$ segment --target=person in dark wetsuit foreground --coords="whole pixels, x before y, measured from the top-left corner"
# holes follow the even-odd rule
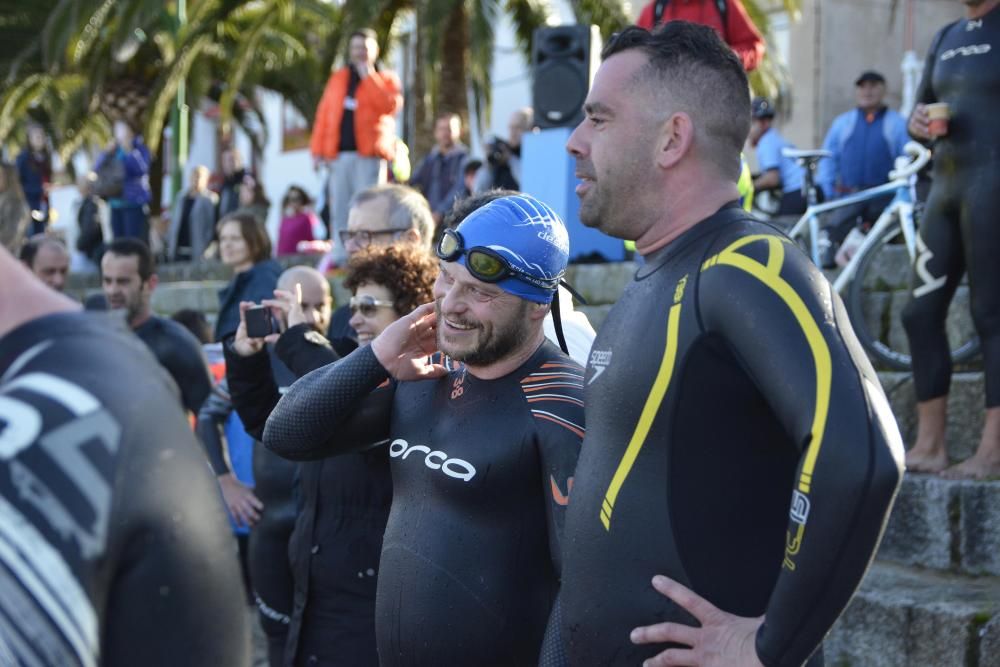
[[[435,304],[426,304],[387,327],[373,342],[333,365],[316,370],[299,380],[280,401],[265,428],[265,445],[290,458],[316,458],[382,444],[388,447],[393,481],[393,501],[383,543],[376,602],[376,635],[380,662],[384,667],[438,665],[529,665],[539,661],[546,626],[560,582],[562,524],[583,431],[581,368],[544,338],[542,323],[566,266],[569,240],[561,220],[542,202],[521,195],[501,198],[474,212],[455,230],[446,231],[439,245],[440,273],[434,287]],[[449,370],[426,356],[437,349],[466,365]]]
[[[913,374],[918,403],[918,434],[913,448],[906,455],[907,468],[919,472],[939,472],[950,478],[986,479],[1000,476],[1000,261],[1000,231],[995,220],[1000,204],[1000,122],[996,116],[1000,103],[1000,5],[999,0],[964,0],[966,17],[943,28],[933,40],[909,124],[910,135],[925,141],[931,139],[926,103],[947,102],[951,116],[946,134],[934,140],[933,182],[919,231],[918,253],[914,266],[912,299],[903,311],[903,321],[913,355]],[[946,439],[947,403],[952,367],[945,327],[948,308],[964,273],[968,275],[971,314],[982,345],[985,375],[986,419],[975,456],[949,468]]]
[[[110,309],[124,309],[127,324],[150,349],[161,364],[171,375],[180,390],[184,408],[196,415],[211,391],[211,379],[199,341],[183,326],[171,320],[154,316],[151,307],[151,296],[157,285],[154,261],[148,246],[138,239],[124,238],[111,242],[101,261],[102,287]]]
[[[104,314],[83,314],[78,304],[44,286],[4,248],[0,247],[0,442],[0,664],[31,666],[132,666],[241,667],[249,663],[249,634],[235,555],[218,494],[177,399],[175,387],[144,346],[123,325]]]
[[[751,123],[747,79],[735,55],[706,27],[672,21],[655,35],[630,27],[609,43],[585,104],[586,116],[566,145],[576,160],[581,221],[619,238],[634,239],[645,262],[609,314],[594,342],[586,373],[586,433],[567,516],[561,606],[570,663],[576,665],[796,666],[823,660],[816,649],[853,594],[872,558],[902,474],[901,439],[883,392],[850,327],[841,302],[822,275],[786,237],[742,212],[737,206],[740,151]]]

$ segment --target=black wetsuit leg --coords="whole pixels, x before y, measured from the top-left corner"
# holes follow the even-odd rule
[[[911,284],[911,299],[902,313],[902,321],[909,340],[917,399],[922,402],[946,395],[949,390],[952,368],[949,342],[946,335],[945,324],[948,308],[966,268],[962,234],[959,222],[961,202],[956,199],[955,187],[948,188],[949,176],[943,175],[935,183],[928,198],[919,230],[918,253],[912,269]]]
[[[921,225],[918,253],[913,269],[911,300],[903,311],[903,322],[910,342],[917,399],[924,402],[948,394],[952,367],[946,323],[948,308],[963,275],[968,272],[973,322],[981,341],[986,371],[986,402],[989,407],[1000,405],[1000,262],[1000,232],[992,216],[1000,205],[1000,191],[996,186],[1000,178],[1000,162],[936,176]]]
[[[292,487],[297,464],[282,459],[269,451],[259,442],[254,443],[254,475],[258,497],[264,505],[260,520],[250,533],[248,561],[255,602],[261,626],[267,638],[269,663],[271,667],[280,667],[285,652],[293,603],[294,587],[288,555],[288,544],[295,522],[295,504],[292,498]]]
[[[969,275],[971,312],[974,325],[980,338],[985,370],[985,395],[987,407],[1000,406],[1000,228],[997,224],[996,213],[1000,208],[1000,160],[968,170],[966,178],[961,221],[961,228],[965,238],[967,270]]]

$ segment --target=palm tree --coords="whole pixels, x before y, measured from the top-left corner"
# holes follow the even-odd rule
[[[771,45],[774,43],[769,16],[773,13],[779,11],[785,12],[791,21],[798,21],[801,15],[801,0],[743,0],[743,4],[751,20],[764,37],[769,46],[764,58],[757,69],[750,74],[750,83],[754,93],[779,102],[787,94],[790,78],[786,64],[776,57]]]
[[[490,76],[495,48],[495,30],[502,13],[507,13],[513,24],[517,45],[527,61],[531,61],[531,43],[534,30],[549,23],[550,11],[548,3],[543,0],[390,0],[383,2],[346,3],[356,28],[366,22],[375,24],[385,44],[394,22],[402,11],[412,11],[415,16],[415,41],[417,45],[417,63],[413,85],[408,103],[414,106],[416,131],[413,138],[412,152],[417,155],[425,154],[431,146],[431,121],[441,112],[456,112],[466,121],[473,114],[481,127],[483,117],[489,113],[491,98]],[[623,0],[570,0],[577,23],[598,25],[605,40],[629,23]],[[788,72],[783,64],[769,52],[758,69],[750,77],[755,93],[776,97],[788,86]],[[771,41],[769,13],[784,9],[793,20],[799,16],[800,0],[743,0],[749,15],[766,39]],[[468,108],[471,96],[473,109]]]
[[[218,99],[222,123],[258,116],[253,127],[265,128],[254,103],[253,86],[263,85],[278,91],[308,118],[313,114],[332,57],[329,35],[340,30],[339,7],[321,0],[191,0],[187,24],[178,25],[176,0],[59,0],[28,3],[6,0],[0,3],[0,16],[7,13],[4,3],[18,8],[0,27],[18,26],[11,41],[0,29],[0,74],[4,83],[0,95],[0,143],[6,140],[29,115],[47,124],[64,159],[83,143],[103,143],[109,135],[111,121],[122,119],[141,129],[154,152],[160,143],[163,127],[180,83],[185,80],[190,103],[204,97]],[[264,140],[251,131],[252,139]]]

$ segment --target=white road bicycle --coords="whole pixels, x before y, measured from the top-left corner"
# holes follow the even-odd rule
[[[900,320],[901,307],[909,297],[908,276],[920,252],[926,251],[917,233],[913,191],[917,173],[931,159],[931,152],[915,141],[905,146],[907,157],[899,158],[888,183],[852,194],[830,202],[817,203],[814,175],[818,161],[831,155],[828,151],[784,149],[782,155],[796,160],[805,170],[805,193],[809,208],[787,232],[788,236],[803,247],[817,266],[821,266],[822,239],[820,215],[889,194],[895,195],[873,225],[854,254],[833,281],[833,287],[843,298],[853,327],[861,343],[876,363],[890,369],[906,371],[912,369],[912,360]],[[967,362],[979,353],[979,341],[967,316],[949,330],[953,362]],[[959,288],[961,295],[968,295],[965,278]],[[927,270],[918,261],[917,272]],[[906,275],[901,283],[899,275]],[[957,307],[962,308],[960,297]]]

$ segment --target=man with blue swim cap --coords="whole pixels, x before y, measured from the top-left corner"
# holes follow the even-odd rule
[[[582,368],[544,337],[542,325],[566,269],[569,240],[564,225],[547,205],[519,193],[494,200],[468,216],[457,229],[446,231],[436,249],[441,262],[432,304],[425,304],[389,327],[369,345],[300,379],[281,400],[266,424],[264,444],[286,458],[313,459],[366,449],[374,456],[388,456],[392,467],[393,502],[383,542],[375,614],[381,666],[559,664],[563,659],[555,602],[559,589],[562,561],[562,527],[580,444],[584,434]]]

